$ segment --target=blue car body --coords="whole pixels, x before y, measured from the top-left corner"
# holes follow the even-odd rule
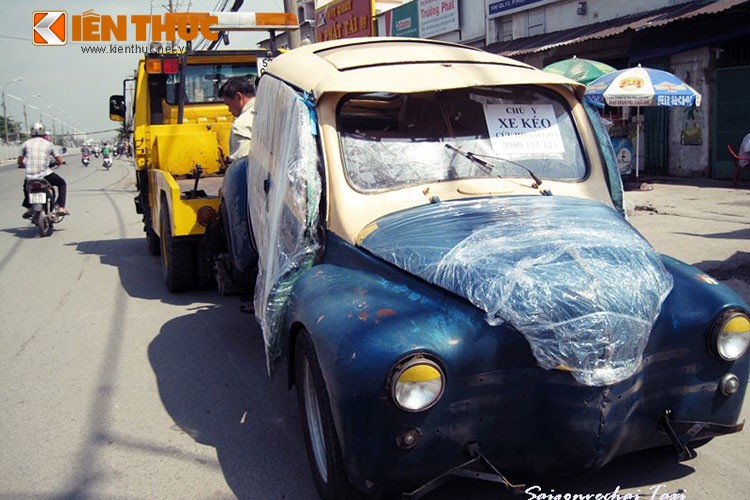
[[[500,471],[531,470],[542,473],[598,469],[618,455],[643,449],[675,444],[666,427],[667,420],[684,445],[736,430],[746,384],[730,398],[718,392],[719,379],[730,371],[746,382],[749,368],[746,356],[731,364],[712,356],[707,348],[708,328],[723,311],[747,307],[735,293],[707,278],[700,270],[665,256],[661,259],[675,284],[652,328],[639,367],[631,377],[611,385],[595,386],[580,384],[569,371],[540,369],[525,337],[509,324],[493,326],[485,322],[485,313],[464,298],[433,285],[329,234],[323,261],[309,269],[295,282],[288,310],[289,331],[303,324],[313,338],[326,380],[350,479],[366,491],[409,490],[425,483],[465,462],[474,446]],[[401,359],[413,354],[423,354],[439,361],[447,377],[446,392],[435,406],[425,413],[404,413],[389,398],[387,376]],[[397,436],[416,428],[421,439],[413,449],[399,448]],[[686,433],[697,423],[707,424],[692,435]],[[446,238],[438,233],[436,245]]]
[[[247,169],[247,203],[259,256],[253,308],[264,338],[268,373],[287,372],[298,393],[308,453],[316,486],[323,499],[348,497],[350,486],[367,493],[403,491],[419,497],[454,475],[491,477],[514,487],[503,474],[522,469],[542,473],[594,470],[626,452],[672,445],[681,459],[695,456],[692,448],[716,436],[736,432],[750,368],[746,352],[750,338],[749,306],[736,294],[696,268],[658,254],[625,219],[619,174],[611,145],[597,114],[582,103],[584,86],[512,60],[442,41],[365,38],[312,44],[276,57],[258,83],[252,146]]]

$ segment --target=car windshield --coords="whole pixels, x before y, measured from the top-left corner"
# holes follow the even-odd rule
[[[185,69],[185,102],[189,104],[215,102],[222,102],[222,98],[218,96],[219,89],[227,79],[237,76],[244,76],[254,80],[257,73],[256,65],[246,64],[211,64],[209,65],[188,65]],[[166,89],[166,99],[168,103],[174,105],[178,103],[177,94],[177,87],[180,80],[180,73],[168,75]]]
[[[347,176],[354,187],[362,191],[395,189],[408,185],[446,180],[485,177],[529,177],[529,170],[544,179],[575,181],[585,177],[587,168],[580,140],[567,103],[552,91],[540,87],[515,86],[505,87],[458,89],[405,94],[373,93],[347,96],[339,107],[338,124]],[[489,169],[445,145],[449,145],[481,158],[495,167]]]

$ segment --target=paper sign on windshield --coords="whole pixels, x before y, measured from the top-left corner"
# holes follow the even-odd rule
[[[499,154],[521,154],[564,153],[564,146],[553,106],[549,104],[484,104],[484,111],[493,150]]]

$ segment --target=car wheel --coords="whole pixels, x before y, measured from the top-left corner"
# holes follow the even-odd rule
[[[191,242],[175,241],[171,232],[171,225],[166,202],[163,202],[160,218],[162,269],[165,282],[169,292],[180,292],[192,289],[195,285],[195,266],[196,262],[195,245]]]
[[[344,467],[338,439],[334,425],[328,393],[317,359],[315,348],[308,333],[304,331],[298,335],[295,350],[295,380],[299,404],[302,414],[303,428],[308,456],[316,486],[321,499],[328,500],[354,498],[362,497],[349,483]]]

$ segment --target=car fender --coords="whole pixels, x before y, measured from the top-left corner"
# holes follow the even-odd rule
[[[304,326],[312,338],[330,398],[335,423],[345,456],[354,456],[346,448],[357,444],[358,421],[367,416],[361,414],[364,409],[379,401],[380,411],[395,411],[389,396],[389,377],[398,361],[412,354],[423,354],[437,360],[446,374],[447,380],[458,379],[476,371],[489,370],[499,362],[511,366],[523,366],[536,370],[536,364],[528,344],[518,332],[506,325],[492,327],[485,322],[484,313],[464,299],[429,285],[404,273],[399,273],[398,279],[389,279],[388,272],[376,273],[325,263],[307,270],[295,283],[286,316],[292,335],[288,340],[289,366],[293,366],[294,326]]]

